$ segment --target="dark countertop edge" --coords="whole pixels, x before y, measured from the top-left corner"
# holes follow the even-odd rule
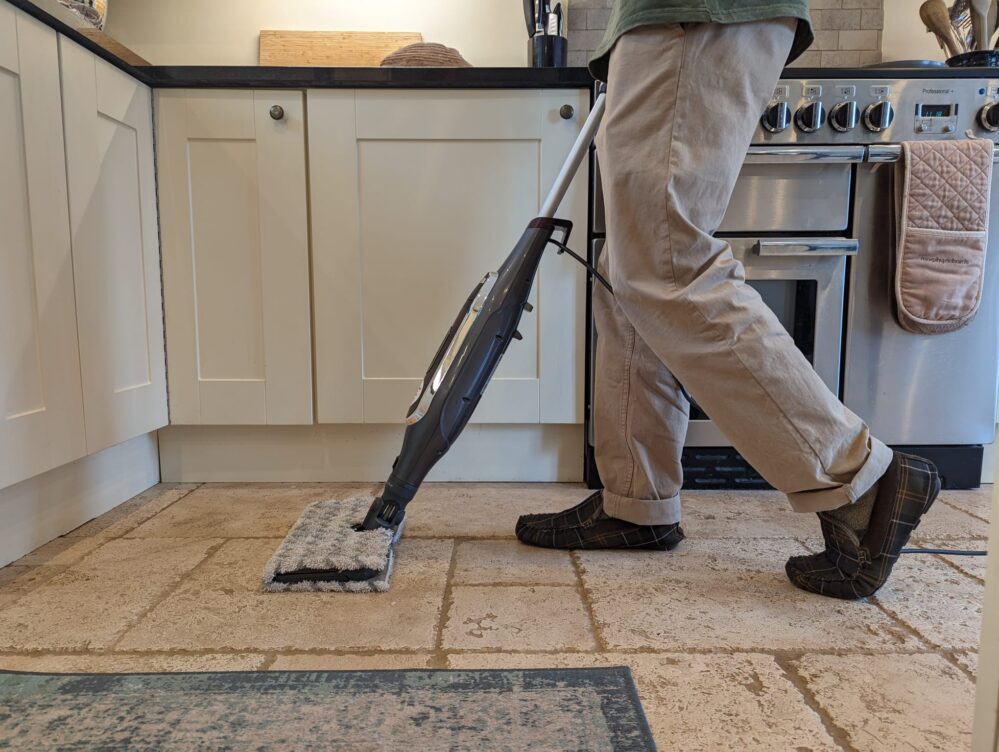
[[[460,89],[588,88],[594,82],[587,69],[579,67],[567,68],[347,68],[224,66],[131,66],[57,17],[47,12],[30,0],[5,0],[152,88],[384,88],[415,89],[450,88]],[[784,69],[782,77],[789,79],[966,79],[999,79],[999,68],[814,68],[796,67]]]
[[[157,88],[285,88],[299,89],[320,88],[387,88],[416,89],[439,88],[472,89],[589,88],[594,82],[586,68],[547,68],[487,67],[459,68],[348,68],[232,66],[153,66],[143,70]]]

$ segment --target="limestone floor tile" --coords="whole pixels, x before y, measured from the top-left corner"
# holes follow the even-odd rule
[[[508,541],[480,540],[460,542],[456,550],[456,566],[453,582],[463,584],[576,584],[577,576],[568,552],[531,547],[514,540]]]
[[[72,567],[65,569],[28,592],[0,613],[0,649],[15,650],[40,649],[58,649],[75,650],[111,647],[118,637],[186,573],[200,562],[211,548],[221,542],[209,539],[194,541],[163,539],[152,541],[132,541],[119,539],[110,541]]]
[[[949,540],[973,538],[988,538],[988,523],[981,519],[953,506],[943,503],[934,503],[930,510],[921,520],[919,525],[913,535],[913,543],[918,544],[931,540]]]
[[[636,583],[587,586],[599,632],[610,649],[726,649],[735,648],[755,650],[893,649],[920,646],[919,642],[872,604],[834,601],[797,590],[781,575],[720,573],[711,581],[678,578],[659,584]]]
[[[12,563],[19,566],[66,566],[74,564],[104,543],[106,539],[98,537],[76,537],[64,536],[52,540]]]
[[[874,598],[896,617],[916,630],[927,640],[934,645],[950,649],[977,649],[979,645],[984,588],[982,583],[958,571],[931,555],[903,555],[896,564],[891,577]]]
[[[455,586],[452,590],[453,601],[445,622],[443,642],[445,649],[552,650],[593,650],[597,648],[581,596],[574,587],[527,586]]]
[[[967,651],[954,654],[954,656],[958,663],[972,674],[977,676],[978,660],[978,651]]]
[[[792,511],[784,495],[776,491],[682,491],[683,517],[682,527],[689,538],[693,540],[705,538],[796,538],[815,535],[818,528],[816,515],[796,513]]]
[[[54,673],[110,673],[252,671],[260,668],[266,659],[266,655],[255,653],[181,655],[102,654],[47,654],[24,656],[0,654],[0,670]]]
[[[686,539],[674,551],[581,551],[577,555],[580,561],[585,585],[593,585],[634,582],[639,583],[660,583],[679,578],[704,582],[709,588],[719,573],[745,573],[750,572],[782,574],[787,557],[808,553],[803,545],[792,539],[759,539]]]
[[[661,750],[680,749],[691,752],[740,752],[782,750],[832,751],[839,748],[825,730],[821,721],[770,656],[755,654],[724,655],[642,654],[559,654],[550,655],[495,653],[449,654],[449,666],[458,669],[562,668],[626,665],[631,668],[651,729]]]
[[[942,491],[940,495],[939,500],[987,521],[991,520],[992,498],[994,488],[992,484],[983,484],[979,489],[958,491]]]
[[[988,557],[984,556],[943,555],[943,558],[959,570],[984,582],[986,575]],[[984,539],[956,539],[958,540],[929,542],[929,546],[967,550],[988,550],[988,541]]]
[[[794,663],[819,705],[831,716],[834,724],[845,730],[851,747],[859,752],[879,752],[905,749],[914,752],[952,752],[970,748],[974,695],[974,684],[959,670],[939,655],[908,654],[851,656],[807,655]]]
[[[260,572],[279,541],[275,539],[229,541],[191,577],[128,632],[117,646],[122,650],[260,650],[280,652],[286,650],[366,651],[377,650],[428,650],[433,648],[452,551],[452,541],[402,541],[397,550],[398,562],[388,593],[266,593],[260,587]]]
[[[178,484],[162,483],[154,486],[68,533],[66,537],[79,537],[96,536],[108,538],[121,536],[194,490],[199,484]]]
[[[431,655],[427,653],[397,653],[379,652],[368,654],[333,654],[329,653],[278,655],[273,663],[269,666],[270,670],[313,671],[386,670],[430,668]]]
[[[0,594],[22,594],[36,587],[67,568],[56,565],[46,567],[38,566],[27,566],[9,565],[0,569]]]
[[[522,514],[560,511],[577,503],[593,493],[580,484],[536,483],[430,483],[422,486],[419,494],[408,509],[406,535],[412,537],[514,538],[516,519]]]
[[[308,504],[318,500],[334,498],[373,497],[373,484],[260,484],[256,483],[218,484],[205,484],[129,533],[129,537],[180,537],[184,538],[215,537],[235,538],[244,537],[284,537]]]

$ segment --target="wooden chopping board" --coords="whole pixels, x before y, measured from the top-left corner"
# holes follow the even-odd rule
[[[259,66],[377,67],[385,56],[404,46],[423,41],[421,33],[411,32],[297,31],[261,30],[259,40]]]

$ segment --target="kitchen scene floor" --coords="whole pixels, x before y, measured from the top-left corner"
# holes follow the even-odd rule
[[[588,493],[573,484],[427,484],[412,507],[389,593],[379,594],[263,593],[260,570],[308,502],[374,493],[372,484],[161,484],[0,570],[0,668],[26,671],[91,672],[307,669],[572,667],[630,665],[655,737],[662,749],[705,750],[957,750],[969,747],[986,560],[935,555],[904,556],[888,586],[868,601],[848,604],[793,589],[782,572],[786,557],[819,547],[817,519],[793,514],[777,492],[688,492],[684,496],[686,541],[675,551],[568,553],[527,548],[512,537],[518,514],[563,509]],[[952,548],[985,548],[992,487],[974,491],[944,492],[918,530],[914,544]]]

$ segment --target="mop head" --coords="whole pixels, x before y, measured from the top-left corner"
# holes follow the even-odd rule
[[[395,531],[384,529],[365,531],[357,529],[364,519],[373,499],[358,497],[344,500],[332,499],[313,503],[305,510],[264,568],[262,575],[263,589],[272,592],[296,591],[351,592],[387,591],[393,562],[393,547],[401,535],[402,525]],[[352,581],[340,581],[324,579],[306,579],[295,582],[276,582],[275,576],[292,574],[304,570],[325,571],[373,570],[377,573],[367,579]]]

